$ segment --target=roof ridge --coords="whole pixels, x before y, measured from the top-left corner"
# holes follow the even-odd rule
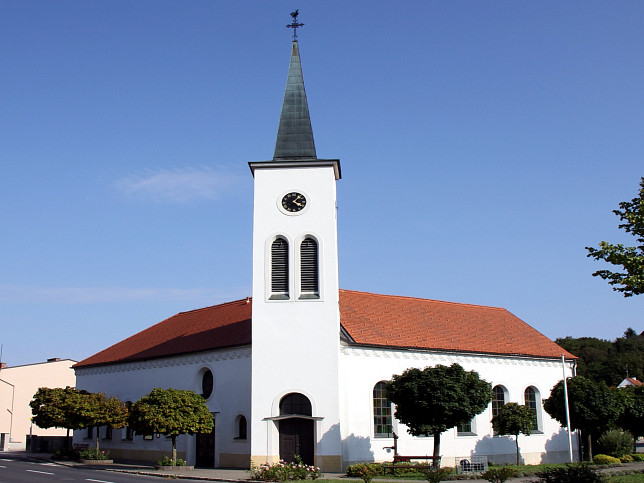
[[[189,310],[185,311],[179,312],[172,316],[163,320],[166,320],[175,316],[179,315],[192,313],[219,307],[241,303],[252,303],[252,297],[244,297],[246,298],[236,300],[208,306]]]
[[[463,306],[472,307],[476,307],[499,310],[504,311],[508,311],[506,308],[502,307],[484,305],[467,303],[446,301],[436,299],[432,299],[419,297],[407,296],[391,294],[381,294],[370,292],[352,290],[344,289],[338,289],[342,292],[347,292],[359,294],[371,295],[387,297],[410,300],[411,299],[415,300],[431,302],[435,302],[445,304]]]

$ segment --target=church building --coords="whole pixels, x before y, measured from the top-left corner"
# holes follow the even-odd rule
[[[492,383],[494,399],[488,408],[468,423],[449,430],[441,436],[442,465],[452,466],[461,459],[479,455],[496,462],[515,461],[514,438],[495,435],[490,420],[505,402],[526,404],[533,410],[536,429],[532,435],[520,437],[521,455],[527,463],[568,461],[568,434],[543,411],[542,402],[563,375],[574,376],[575,357],[505,309],[339,289],[336,184],[341,178],[340,160],[317,158],[302,74],[298,41],[292,41],[289,70],[273,160],[248,163],[254,182],[252,298],[179,313],[76,364],[77,388],[117,396],[123,401],[136,401],[156,387],[192,390],[203,395],[216,423],[212,434],[178,437],[179,456],[198,466],[248,468],[250,464],[272,463],[299,455],[307,463],[319,466],[323,472],[339,472],[355,462],[392,461],[394,442],[400,455],[432,454],[432,437],[412,437],[393,416],[394,409],[383,391],[385,381],[411,367],[459,364]],[[162,436],[133,434],[129,429],[101,428],[101,448],[109,450],[113,457],[154,461],[169,453],[171,443]],[[81,445],[88,435],[78,431],[73,440]]]

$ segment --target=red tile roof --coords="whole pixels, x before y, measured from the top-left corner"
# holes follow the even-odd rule
[[[450,351],[545,357],[575,357],[530,326],[503,308],[498,308],[344,290],[340,290],[341,324],[355,344],[370,346],[417,349],[430,349]],[[251,344],[251,299],[244,299],[219,305],[177,314],[102,351],[78,363],[75,367],[80,367],[137,361]]]
[[[341,323],[356,343],[365,345],[419,349],[433,349],[450,351],[552,357],[559,357],[563,354],[568,358],[575,357],[529,325],[503,308],[455,303],[425,299],[340,290]]]

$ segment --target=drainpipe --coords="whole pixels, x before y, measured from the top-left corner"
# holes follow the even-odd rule
[[[574,462],[573,461],[572,440],[571,426],[570,421],[569,405],[567,385],[567,378],[565,362],[565,357],[562,353],[563,382],[564,386],[565,408],[566,414],[568,438],[569,454],[570,463]]]

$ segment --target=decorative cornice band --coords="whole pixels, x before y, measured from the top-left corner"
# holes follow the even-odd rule
[[[199,364],[229,360],[251,358],[251,347],[246,347],[240,349],[216,351],[211,351],[188,355],[155,359],[145,361],[129,362],[124,363],[75,369],[77,377],[92,375],[125,372],[177,366],[195,365]]]
[[[460,365],[466,364],[475,360],[484,364],[511,365],[533,366],[544,367],[561,367],[561,360],[557,359],[549,359],[536,357],[469,353],[461,353],[421,350],[403,350],[360,347],[343,345],[340,349],[341,355],[345,357],[355,357],[409,360],[421,361],[433,364],[459,363]],[[565,362],[572,364],[569,360]]]

